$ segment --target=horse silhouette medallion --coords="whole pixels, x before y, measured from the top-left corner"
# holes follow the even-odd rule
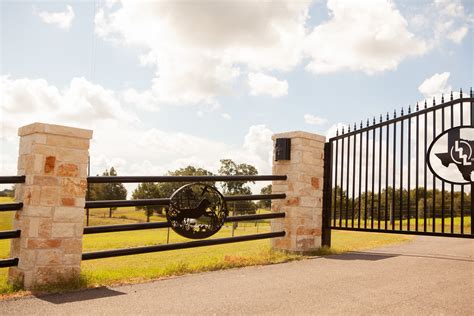
[[[189,238],[196,239],[207,238],[218,232],[224,223],[228,213],[227,207],[224,199],[221,193],[215,188],[209,185],[200,183],[186,184],[173,193],[170,199],[170,206],[166,216],[173,230],[180,235]]]

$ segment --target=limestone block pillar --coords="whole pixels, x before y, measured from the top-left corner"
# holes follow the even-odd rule
[[[272,231],[286,231],[286,236],[272,239],[272,248],[297,253],[308,253],[321,247],[322,217],[324,162],[324,151],[325,137],[305,132],[297,131],[277,134],[272,137],[274,144],[277,138],[291,138],[290,160],[273,161],[272,173],[276,175],[287,175],[287,181],[274,181],[272,185],[272,193],[286,193],[286,200],[272,200],[272,212],[286,212],[286,217],[272,220]]]
[[[12,239],[10,257],[19,259],[18,267],[9,268],[9,282],[19,282],[26,288],[67,280],[79,276],[81,259],[85,198],[87,183],[87,168],[89,143],[93,132],[89,130],[39,123],[34,123],[20,128],[18,134],[20,138],[18,166],[18,175],[26,175],[26,180],[24,184],[17,185],[15,195],[16,200],[24,204],[23,209],[16,212],[13,223],[14,229],[21,229],[21,238]]]

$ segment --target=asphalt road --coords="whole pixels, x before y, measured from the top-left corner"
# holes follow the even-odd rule
[[[158,314],[405,314],[420,315],[424,314],[473,315],[474,307],[474,240],[432,237],[417,237],[414,242],[370,251],[323,257],[270,266],[254,267],[191,275],[142,284],[89,290],[66,294],[27,298],[0,302],[0,315],[62,315],[85,314],[89,315]]]

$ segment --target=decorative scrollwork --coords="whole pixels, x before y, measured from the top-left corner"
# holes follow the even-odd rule
[[[218,232],[224,223],[228,214],[228,210],[223,196],[216,188],[206,184],[198,183],[191,183],[183,186],[174,192],[170,199],[170,206],[166,216],[173,230],[180,235],[188,238],[195,239],[207,238]]]

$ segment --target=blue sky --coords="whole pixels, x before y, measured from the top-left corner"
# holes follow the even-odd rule
[[[196,2],[44,1],[1,1],[0,58],[1,155],[0,172],[7,175],[16,173],[17,130],[20,126],[37,121],[89,128],[95,132],[91,150],[92,172],[97,173],[113,165],[124,175],[162,174],[191,163],[215,172],[222,157],[255,164],[261,173],[270,173],[271,133],[302,130],[325,135],[337,124],[359,122],[394,110],[452,88],[468,90],[473,84],[474,1],[397,1],[381,0],[359,1],[281,1],[258,3],[252,1]]]

